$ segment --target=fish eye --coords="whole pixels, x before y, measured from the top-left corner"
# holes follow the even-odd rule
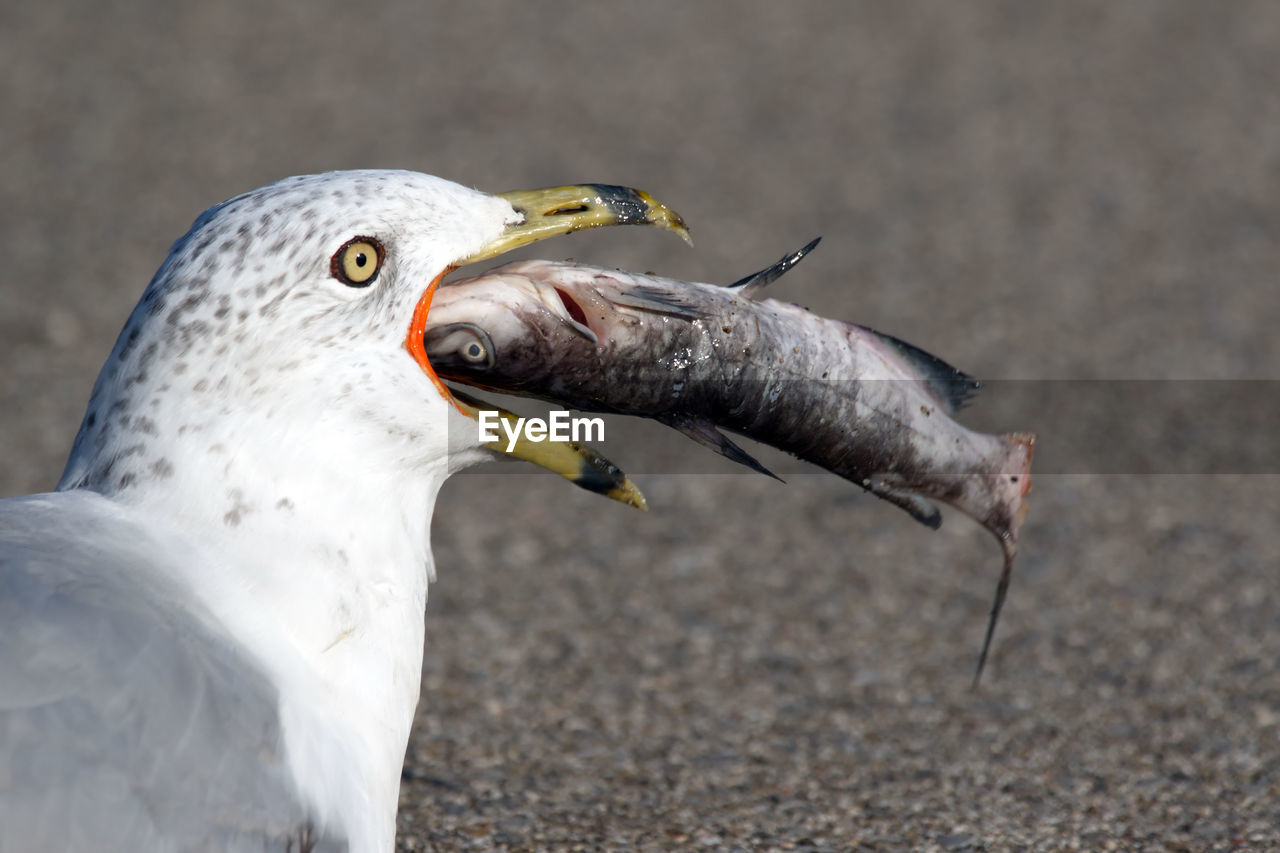
[[[360,236],[348,240],[332,257],[330,267],[332,276],[349,287],[358,288],[367,287],[373,283],[382,265],[385,255],[385,248],[376,238]]]
[[[424,337],[424,349],[433,366],[446,372],[450,368],[458,368],[473,372],[492,368],[496,361],[494,346],[489,335],[477,326],[469,323],[456,323],[433,328],[427,331]]]

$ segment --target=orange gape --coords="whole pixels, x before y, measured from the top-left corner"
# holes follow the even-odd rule
[[[448,267],[430,282],[416,306],[405,342],[405,347],[429,378],[443,397],[463,414],[468,413],[458,405],[447,387],[438,376],[430,363],[424,347],[424,336],[427,317],[435,290],[446,275],[453,271],[454,267]]]

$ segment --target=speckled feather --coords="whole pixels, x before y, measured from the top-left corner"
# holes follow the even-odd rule
[[[185,446],[200,443],[184,436],[206,431],[209,418],[229,418],[237,408],[277,394],[289,383],[320,391],[288,375],[317,371],[317,360],[306,358],[308,350],[336,350],[362,341],[397,349],[408,312],[434,274],[457,257],[406,257],[394,250],[400,245],[479,246],[486,235],[468,234],[455,220],[415,217],[406,212],[451,204],[460,187],[417,173],[370,171],[295,177],[237,196],[204,212],[174,245],[122,331],[96,383],[59,489],[86,487],[104,493],[123,493],[142,483],[174,476],[177,460],[164,454],[160,423]],[[347,288],[329,276],[330,257],[343,241],[355,235],[379,235],[391,248],[380,278],[412,281],[414,287]],[[417,440],[424,429],[419,422],[392,417],[405,439]],[[343,396],[354,391],[354,384],[342,384],[336,389]],[[494,208],[494,218],[511,216],[509,209]],[[500,201],[472,192],[470,200]],[[269,408],[267,418],[279,414],[279,405]]]

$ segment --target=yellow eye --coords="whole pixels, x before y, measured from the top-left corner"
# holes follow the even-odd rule
[[[382,245],[377,239],[370,237],[355,237],[343,245],[335,254],[331,260],[331,274],[341,282],[351,287],[361,288],[369,286],[375,279],[383,262],[385,251]]]

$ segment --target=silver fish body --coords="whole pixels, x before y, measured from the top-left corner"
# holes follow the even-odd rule
[[[867,328],[822,317],[787,302],[752,297],[800,257],[802,252],[732,287],[692,283],[565,263],[526,260],[440,286],[431,310],[424,347],[442,377],[478,387],[542,398],[587,411],[618,413],[658,419],[734,460],[768,472],[716,428],[722,427],[784,450],[835,473],[900,506],[932,528],[942,521],[932,499],[949,504],[976,519],[1000,540],[1006,559],[987,642],[1006,590],[1030,476],[1035,437],[1025,433],[994,435],[970,431],[951,417],[978,387],[970,377],[914,346]]]

